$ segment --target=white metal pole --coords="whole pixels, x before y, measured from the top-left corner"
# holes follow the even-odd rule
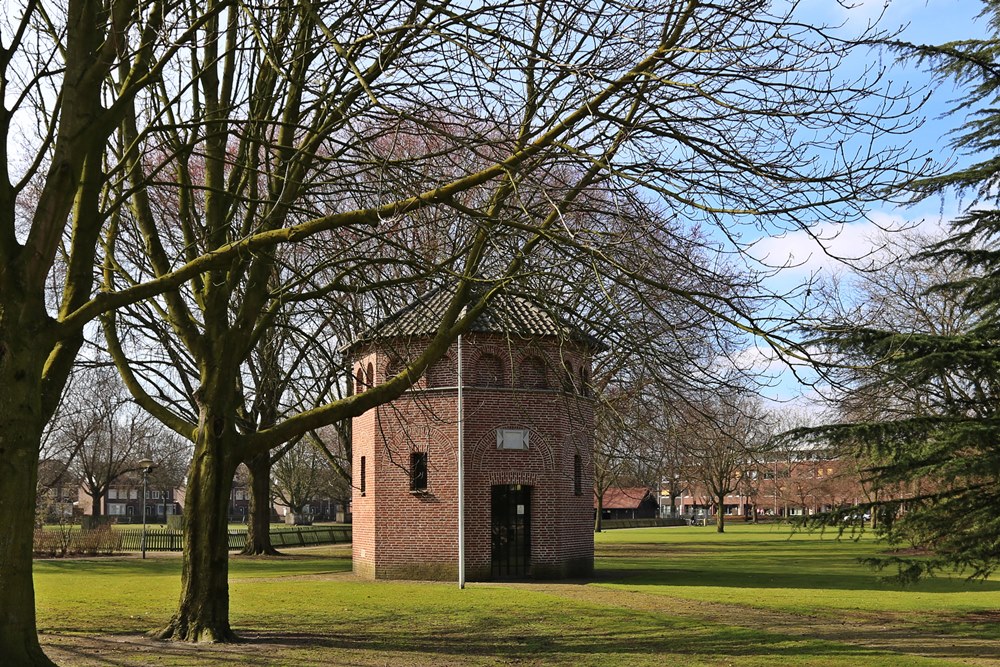
[[[142,516],[142,525],[141,548],[142,559],[146,559],[146,533],[147,525],[146,510],[147,482],[148,468],[143,468],[143,483]]]
[[[464,465],[464,427],[463,394],[462,338],[461,333],[457,339],[458,350],[457,355],[457,410],[458,414],[457,421],[457,453],[458,535],[458,583],[460,590],[465,588],[465,550]]]

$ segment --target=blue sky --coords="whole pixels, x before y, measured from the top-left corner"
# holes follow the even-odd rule
[[[880,24],[887,29],[903,28],[901,38],[914,43],[940,43],[984,34],[983,22],[975,20],[981,6],[978,1],[970,0],[899,0],[889,5]],[[925,72],[907,63],[893,64],[889,79],[910,82],[917,88],[927,88],[930,97],[919,114],[923,119],[923,125],[903,140],[910,142],[917,153],[929,152],[937,162],[946,163],[964,158],[954,155],[947,145],[947,135],[960,119],[941,116],[949,109],[950,101],[960,94],[952,85],[933,84]],[[828,247],[834,255],[846,257],[860,256],[869,246],[865,238],[879,231],[877,227],[899,225],[906,222],[922,221],[938,226],[954,213],[954,204],[945,203],[943,209],[940,200],[929,200],[913,207],[899,208],[888,203],[870,210],[870,224],[859,224],[846,227],[819,226],[820,237],[829,239]],[[774,260],[789,256],[805,264],[785,275],[784,279],[801,278],[814,271],[837,267],[835,260],[824,255],[806,233],[797,233],[775,238],[762,239],[759,245],[761,256],[768,255]],[[831,0],[813,7],[826,9],[817,13],[817,18],[833,22],[847,21],[848,26],[865,23],[878,17],[884,3],[880,1],[859,2],[848,10]]]
[[[853,2],[851,7],[843,7],[834,0],[807,0],[803,7],[808,15],[816,20],[857,29],[880,17],[879,25],[887,30],[902,29],[900,39],[914,43],[940,44],[948,41],[980,37],[986,33],[985,20],[976,18],[983,7],[977,0],[897,0],[886,5],[882,0]],[[846,226],[818,225],[814,230],[823,240],[830,254],[842,257],[862,257],[872,248],[871,239],[880,234],[880,229],[916,224],[928,230],[945,225],[958,209],[957,201],[932,199],[912,207],[900,208],[887,202],[870,208],[867,221]],[[968,160],[969,156],[955,156],[948,146],[948,133],[960,122],[960,118],[942,116],[961,92],[951,85],[932,82],[926,73],[906,62],[892,65],[889,78],[897,82],[907,81],[918,88],[926,88],[931,96],[921,111],[923,125],[906,138],[917,152],[929,151],[937,162],[945,164]],[[821,250],[814,239],[803,231],[776,237],[764,237],[755,245],[754,252],[773,264],[788,260],[799,265],[782,272],[772,285],[779,291],[792,287],[817,274],[845,270],[844,266]],[[764,393],[780,400],[805,405],[798,397],[811,393],[800,386],[788,372],[778,374],[777,384]],[[774,373],[782,370],[780,365],[768,364],[769,352],[758,348],[745,351],[744,361],[754,361],[758,369]]]

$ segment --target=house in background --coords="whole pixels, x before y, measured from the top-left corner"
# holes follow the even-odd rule
[[[624,488],[612,487],[605,490],[602,504],[602,520],[634,519],[657,518],[659,510],[658,500],[654,491],[644,487],[636,487]],[[595,494],[594,501],[594,510],[598,510],[598,500]]]
[[[292,508],[277,499],[273,501],[272,520],[288,523],[303,523],[310,524],[314,522],[326,522],[351,523],[351,517],[348,504],[341,499],[337,499],[326,496],[311,497],[299,514],[293,513]]]
[[[783,457],[753,463],[734,480],[734,491],[726,496],[721,512],[728,517],[761,518],[784,518],[812,515],[865,502],[872,491],[865,486],[857,463],[847,459],[838,458],[820,450],[787,451]],[[672,486],[677,492],[673,499],[679,515],[691,519],[717,514],[716,501],[702,482],[681,480]],[[671,502],[669,488],[665,479],[660,499],[664,515],[668,515]],[[891,498],[893,489],[881,489],[883,499]]]
[[[38,483],[38,493],[36,499],[37,514],[40,520],[46,522],[60,522],[71,518],[80,513],[78,501],[80,483],[78,478],[69,470],[66,462],[58,459],[46,459],[39,462]]]
[[[110,485],[102,501],[101,514],[108,516],[113,521],[121,523],[142,522],[143,492],[141,473],[135,472],[123,475]],[[178,489],[160,489],[147,485],[145,502],[147,521],[153,523],[165,523],[169,516],[181,513],[183,496]],[[88,515],[93,514],[93,498],[80,488],[78,492],[78,502],[83,514]]]

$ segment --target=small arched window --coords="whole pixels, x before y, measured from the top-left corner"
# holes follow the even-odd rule
[[[399,374],[402,370],[404,365],[401,359],[397,357],[391,357],[387,363],[386,368],[386,380]]]
[[[547,389],[548,387],[546,368],[544,361],[537,357],[528,357],[522,361],[520,369],[520,387],[530,389]]]
[[[366,378],[367,386],[372,387],[374,386],[375,380],[374,369],[373,365],[370,361],[367,366],[366,373]]]
[[[589,373],[587,367],[581,364],[580,371],[580,393],[585,396],[591,396],[591,391]]]
[[[364,378],[364,374],[362,368],[359,366],[356,371],[355,376],[355,393],[359,393],[363,392],[366,388]]]
[[[498,355],[487,353],[480,356],[475,368],[475,378],[476,386],[503,386],[503,363]]]
[[[564,368],[563,387],[564,391],[571,393],[575,393],[576,390],[575,385],[575,381],[574,370],[571,362],[567,360],[564,363]]]

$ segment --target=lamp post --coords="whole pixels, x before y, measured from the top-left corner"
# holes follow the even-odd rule
[[[138,463],[142,471],[143,490],[142,497],[142,524],[141,547],[142,558],[146,559],[146,540],[147,518],[147,481],[148,475],[155,466],[153,461],[147,457],[140,460]]]

